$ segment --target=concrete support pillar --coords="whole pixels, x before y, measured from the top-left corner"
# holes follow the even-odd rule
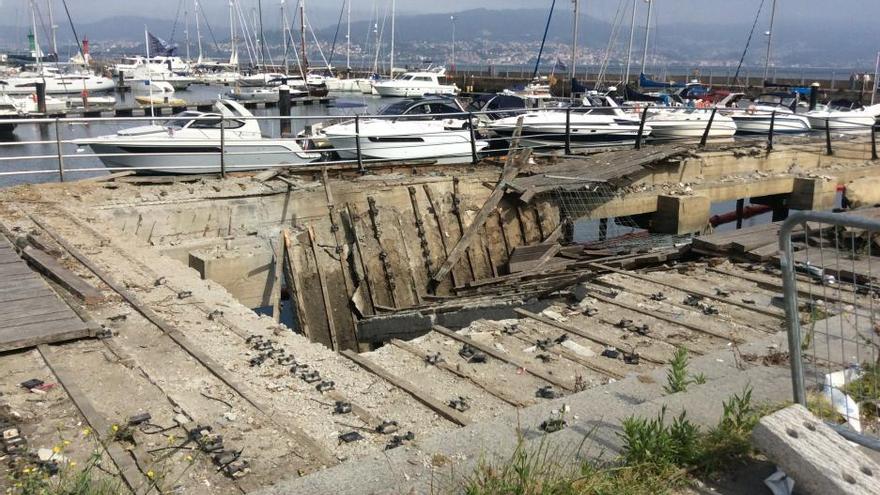
[[[814,210],[819,211],[830,210],[835,206],[836,192],[836,182],[817,178],[795,178],[792,193],[787,204],[788,208],[803,210]]]
[[[702,231],[709,222],[711,202],[709,198],[704,196],[674,196],[662,195],[657,197],[657,208],[652,220],[652,232],[678,235]]]
[[[274,269],[273,254],[269,247],[260,243],[227,249],[219,247],[195,250],[189,253],[189,266],[197,271],[203,279],[211,280],[222,286],[244,305],[251,308],[265,307],[271,305],[272,286],[274,282],[273,269]]]

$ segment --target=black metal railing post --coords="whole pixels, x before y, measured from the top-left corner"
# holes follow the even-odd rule
[[[566,155],[571,155],[571,108],[567,106],[566,111],[565,136],[565,146],[564,150]]]
[[[775,125],[776,111],[774,110],[771,114],[771,119],[769,128],[768,137],[767,151],[773,151],[773,144]]]
[[[355,115],[355,132],[356,154],[359,172],[363,174],[366,172],[363,162],[362,157],[360,138],[360,120],[359,115]]]
[[[56,142],[56,148],[58,164],[59,178],[60,182],[65,182],[64,170],[63,155],[61,139],[59,118],[56,117],[54,122]]]
[[[641,145],[644,128],[645,123],[648,111],[648,107],[646,106],[641,115],[638,131],[635,144],[635,149],[641,149]]]
[[[699,146],[701,147],[705,147],[708,139],[713,122],[717,111],[717,107],[713,107],[706,127],[701,138]]]
[[[226,179],[225,147],[225,120],[223,116],[221,116],[220,127],[220,169],[221,177]]]
[[[831,141],[830,120],[826,118],[825,123],[826,148],[826,155],[832,155],[833,153]]]
[[[473,113],[469,111],[468,116],[468,123],[471,153],[472,164],[478,164],[478,158],[476,146],[476,140],[474,126]]]
[[[871,132],[871,152],[872,160],[877,160],[878,158],[877,148],[876,135],[876,125],[872,124],[870,134]]]

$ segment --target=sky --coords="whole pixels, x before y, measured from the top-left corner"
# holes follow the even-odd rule
[[[680,22],[695,22],[735,24],[751,23],[761,0],[655,0],[654,13],[659,25]],[[778,0],[777,21],[781,23],[813,22],[819,26],[831,23],[866,22],[880,18],[880,0]],[[67,0],[74,22],[86,22],[116,15],[133,15],[173,19],[181,1],[192,6],[194,0],[152,0],[146,3],[141,0]],[[402,13],[424,13],[453,12],[482,7],[492,9],[515,8],[549,8],[551,0],[401,0],[396,0],[398,11]],[[3,24],[19,24],[29,21],[27,11],[28,0],[0,0],[0,18]],[[581,12],[608,20],[612,18],[621,2],[629,3],[633,0],[581,0]],[[210,18],[225,16],[228,0],[199,0]],[[352,0],[353,17],[357,17],[357,12],[368,12],[377,1],[381,9],[392,0]],[[307,0],[307,9],[338,10],[344,0]],[[61,0],[35,0],[41,9],[45,9],[46,1],[52,1],[57,15],[62,13]],[[275,11],[282,0],[262,0],[264,11]],[[556,9],[570,9],[572,0],[557,0]],[[642,16],[646,11],[646,0],[637,0]],[[257,0],[238,0],[245,6],[256,5]],[[880,34],[877,39],[865,42],[880,46]],[[288,7],[296,4],[297,0],[286,0]],[[764,0],[766,13],[772,0]]]

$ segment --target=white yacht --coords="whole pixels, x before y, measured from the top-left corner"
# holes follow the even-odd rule
[[[373,82],[372,87],[378,95],[385,97],[407,97],[424,96],[430,94],[457,95],[461,90],[454,84],[450,85],[441,83],[440,79],[445,77],[445,69],[439,69],[416,72],[407,72],[394,79]]]
[[[442,120],[417,120],[413,121],[380,119],[371,119],[360,121],[358,134],[354,122],[350,121],[323,128],[322,133],[328,140],[341,159],[356,159],[359,140],[361,154],[364,159],[385,160],[398,160],[431,159],[443,163],[460,163],[470,161],[472,156],[471,135],[469,130],[449,130]],[[474,143],[475,152],[479,152],[488,146],[488,142],[477,139]]]
[[[5,92],[9,94],[34,94],[36,83],[45,83],[46,94],[80,94],[85,91],[89,93],[115,90],[115,82],[111,79],[85,72],[62,73],[53,68],[44,67],[40,73],[24,72],[16,76],[5,78]]]
[[[227,172],[265,169],[272,166],[294,166],[308,163],[318,158],[317,154],[305,153],[295,140],[266,138],[262,135],[258,123],[241,104],[230,100],[219,100],[215,105],[214,112],[184,111],[160,125],[142,126],[121,130],[115,134],[74,140],[78,146],[89,146],[106,166],[114,168],[131,168],[141,172],[167,174],[193,174],[216,173],[220,171],[221,135],[221,115],[223,119],[224,164]]]
[[[722,113],[730,116],[734,121],[737,127],[737,132],[751,134],[768,134],[772,122],[774,133],[805,133],[811,130],[810,120],[807,116],[795,113],[791,108],[797,108],[797,99],[791,95],[783,94],[764,94],[755,99],[744,108],[740,107],[726,110]],[[719,103],[719,109],[737,104],[743,98],[743,93],[732,93]]]
[[[522,113],[523,122],[521,142],[524,146],[543,147],[560,147],[565,143],[567,127],[572,148],[603,146],[634,143],[638,135],[640,120],[625,113],[608,96],[583,98],[584,106],[572,107],[568,118],[565,109],[546,109]],[[516,128],[520,115],[513,115],[493,121],[488,125],[489,129],[504,137],[510,137]],[[642,130],[642,136],[647,137],[652,131],[652,127],[646,124]]]
[[[832,130],[858,130],[869,131],[876,124],[876,120],[880,112],[880,104],[867,107],[859,107],[830,104],[831,105],[824,105],[806,113],[812,128],[825,130],[826,126]]]
[[[22,116],[20,111],[12,98],[4,93],[0,92],[0,135],[4,135],[11,134],[17,125],[17,123],[8,121],[11,119],[16,119]]]
[[[650,109],[645,123],[651,128],[651,137],[658,139],[675,139],[698,138],[702,137],[708,125],[712,110],[687,108],[664,108]],[[736,133],[737,129],[735,122],[731,117],[720,113],[715,114],[707,137],[716,138],[732,137]]]
[[[113,75],[118,76],[121,72],[124,78],[130,77],[133,71],[145,67],[152,71],[166,71],[181,74],[188,74],[191,70],[190,64],[179,57],[175,56],[154,56],[149,58],[141,56],[124,57],[121,63],[115,64],[111,69]]]

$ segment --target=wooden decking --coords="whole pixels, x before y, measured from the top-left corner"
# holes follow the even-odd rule
[[[90,334],[90,329],[49,286],[38,273],[32,270],[19,256],[5,237],[0,236],[0,352],[35,346],[39,344],[51,343],[85,337]]]

